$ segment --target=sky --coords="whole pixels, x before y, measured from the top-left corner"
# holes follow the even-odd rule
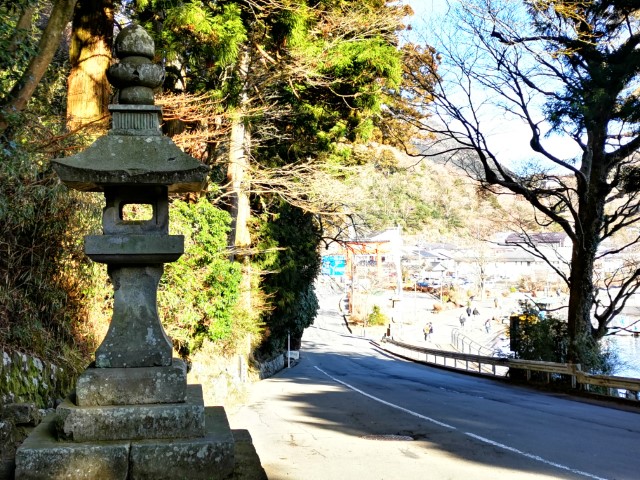
[[[488,136],[490,144],[497,151],[513,159],[514,163],[525,163],[533,153],[528,146],[530,138],[530,131],[527,126],[517,122],[506,120],[501,111],[496,110],[492,111],[487,111],[487,115],[490,120],[490,132]],[[408,20],[417,36],[410,40],[416,42],[425,37],[418,33],[426,30],[428,36],[429,30],[425,29],[426,23],[436,17],[446,15],[451,5],[455,5],[456,0],[400,0],[405,4],[410,5],[416,14]],[[567,159],[577,156],[579,152],[573,141],[556,137],[544,141],[556,155]]]
[[[422,19],[431,17],[437,15],[441,15],[445,14],[448,8],[447,0],[401,0],[402,3],[410,5],[414,12],[414,16],[410,23],[415,24],[420,24]]]

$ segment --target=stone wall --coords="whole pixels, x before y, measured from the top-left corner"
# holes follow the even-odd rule
[[[25,439],[34,427],[39,424],[43,416],[48,411],[39,409],[32,403],[12,403],[0,405],[0,480],[14,480],[15,461],[16,449]]]
[[[63,398],[73,389],[74,376],[71,372],[52,364],[44,362],[36,357],[32,357],[20,352],[13,352],[2,350],[2,362],[0,366],[0,405],[11,403],[32,402],[40,408],[53,408],[57,399]]]
[[[264,361],[259,364],[259,375],[260,379],[264,379],[270,377],[281,370],[285,367],[285,354],[280,354],[267,361]]]
[[[57,401],[67,395],[72,388],[75,377],[71,372],[59,367],[23,353],[1,350],[2,361],[0,365],[0,480],[13,479],[14,459],[16,448],[24,439],[32,428],[38,424],[46,409],[51,409],[56,405]]]

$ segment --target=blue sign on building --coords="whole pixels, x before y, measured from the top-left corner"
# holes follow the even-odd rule
[[[344,276],[346,272],[346,255],[328,255],[322,257],[322,271],[321,269],[323,275],[338,276]]]

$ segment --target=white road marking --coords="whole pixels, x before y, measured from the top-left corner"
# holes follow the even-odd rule
[[[597,480],[608,480],[605,478],[601,477],[582,471],[573,469],[564,465],[549,461],[543,458],[517,449],[488,439],[469,432],[465,432],[465,435],[469,436],[480,441],[505,450],[521,455],[525,457],[554,467],[560,469],[576,474]]]
[[[565,466],[545,459],[539,456],[528,453],[517,449],[468,432],[464,432],[465,435],[480,441],[522,456],[535,461],[563,470],[579,475],[596,480],[608,480],[605,478],[601,477]],[[341,384],[349,389],[375,401],[440,426],[453,430],[458,430],[454,426],[447,424],[392,403],[386,401],[378,397],[372,395],[349,384],[330,375],[318,366],[313,367],[335,382]]]
[[[430,417],[428,417],[391,403],[374,396],[354,387],[353,386],[333,377],[327,373],[317,366],[313,367],[334,381],[343,385],[350,389],[367,397],[373,400],[404,412],[443,427],[455,430],[456,428],[452,426],[434,419]]]

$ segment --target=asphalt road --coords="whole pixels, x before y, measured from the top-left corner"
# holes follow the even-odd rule
[[[324,309],[312,328],[305,331],[299,364],[253,386],[250,402],[230,414],[231,427],[248,429],[269,479],[325,480],[330,479],[462,479],[640,479],[640,414],[584,402],[565,396],[548,394],[487,379],[457,374],[396,359],[375,348],[369,341],[349,335],[336,312]]]

